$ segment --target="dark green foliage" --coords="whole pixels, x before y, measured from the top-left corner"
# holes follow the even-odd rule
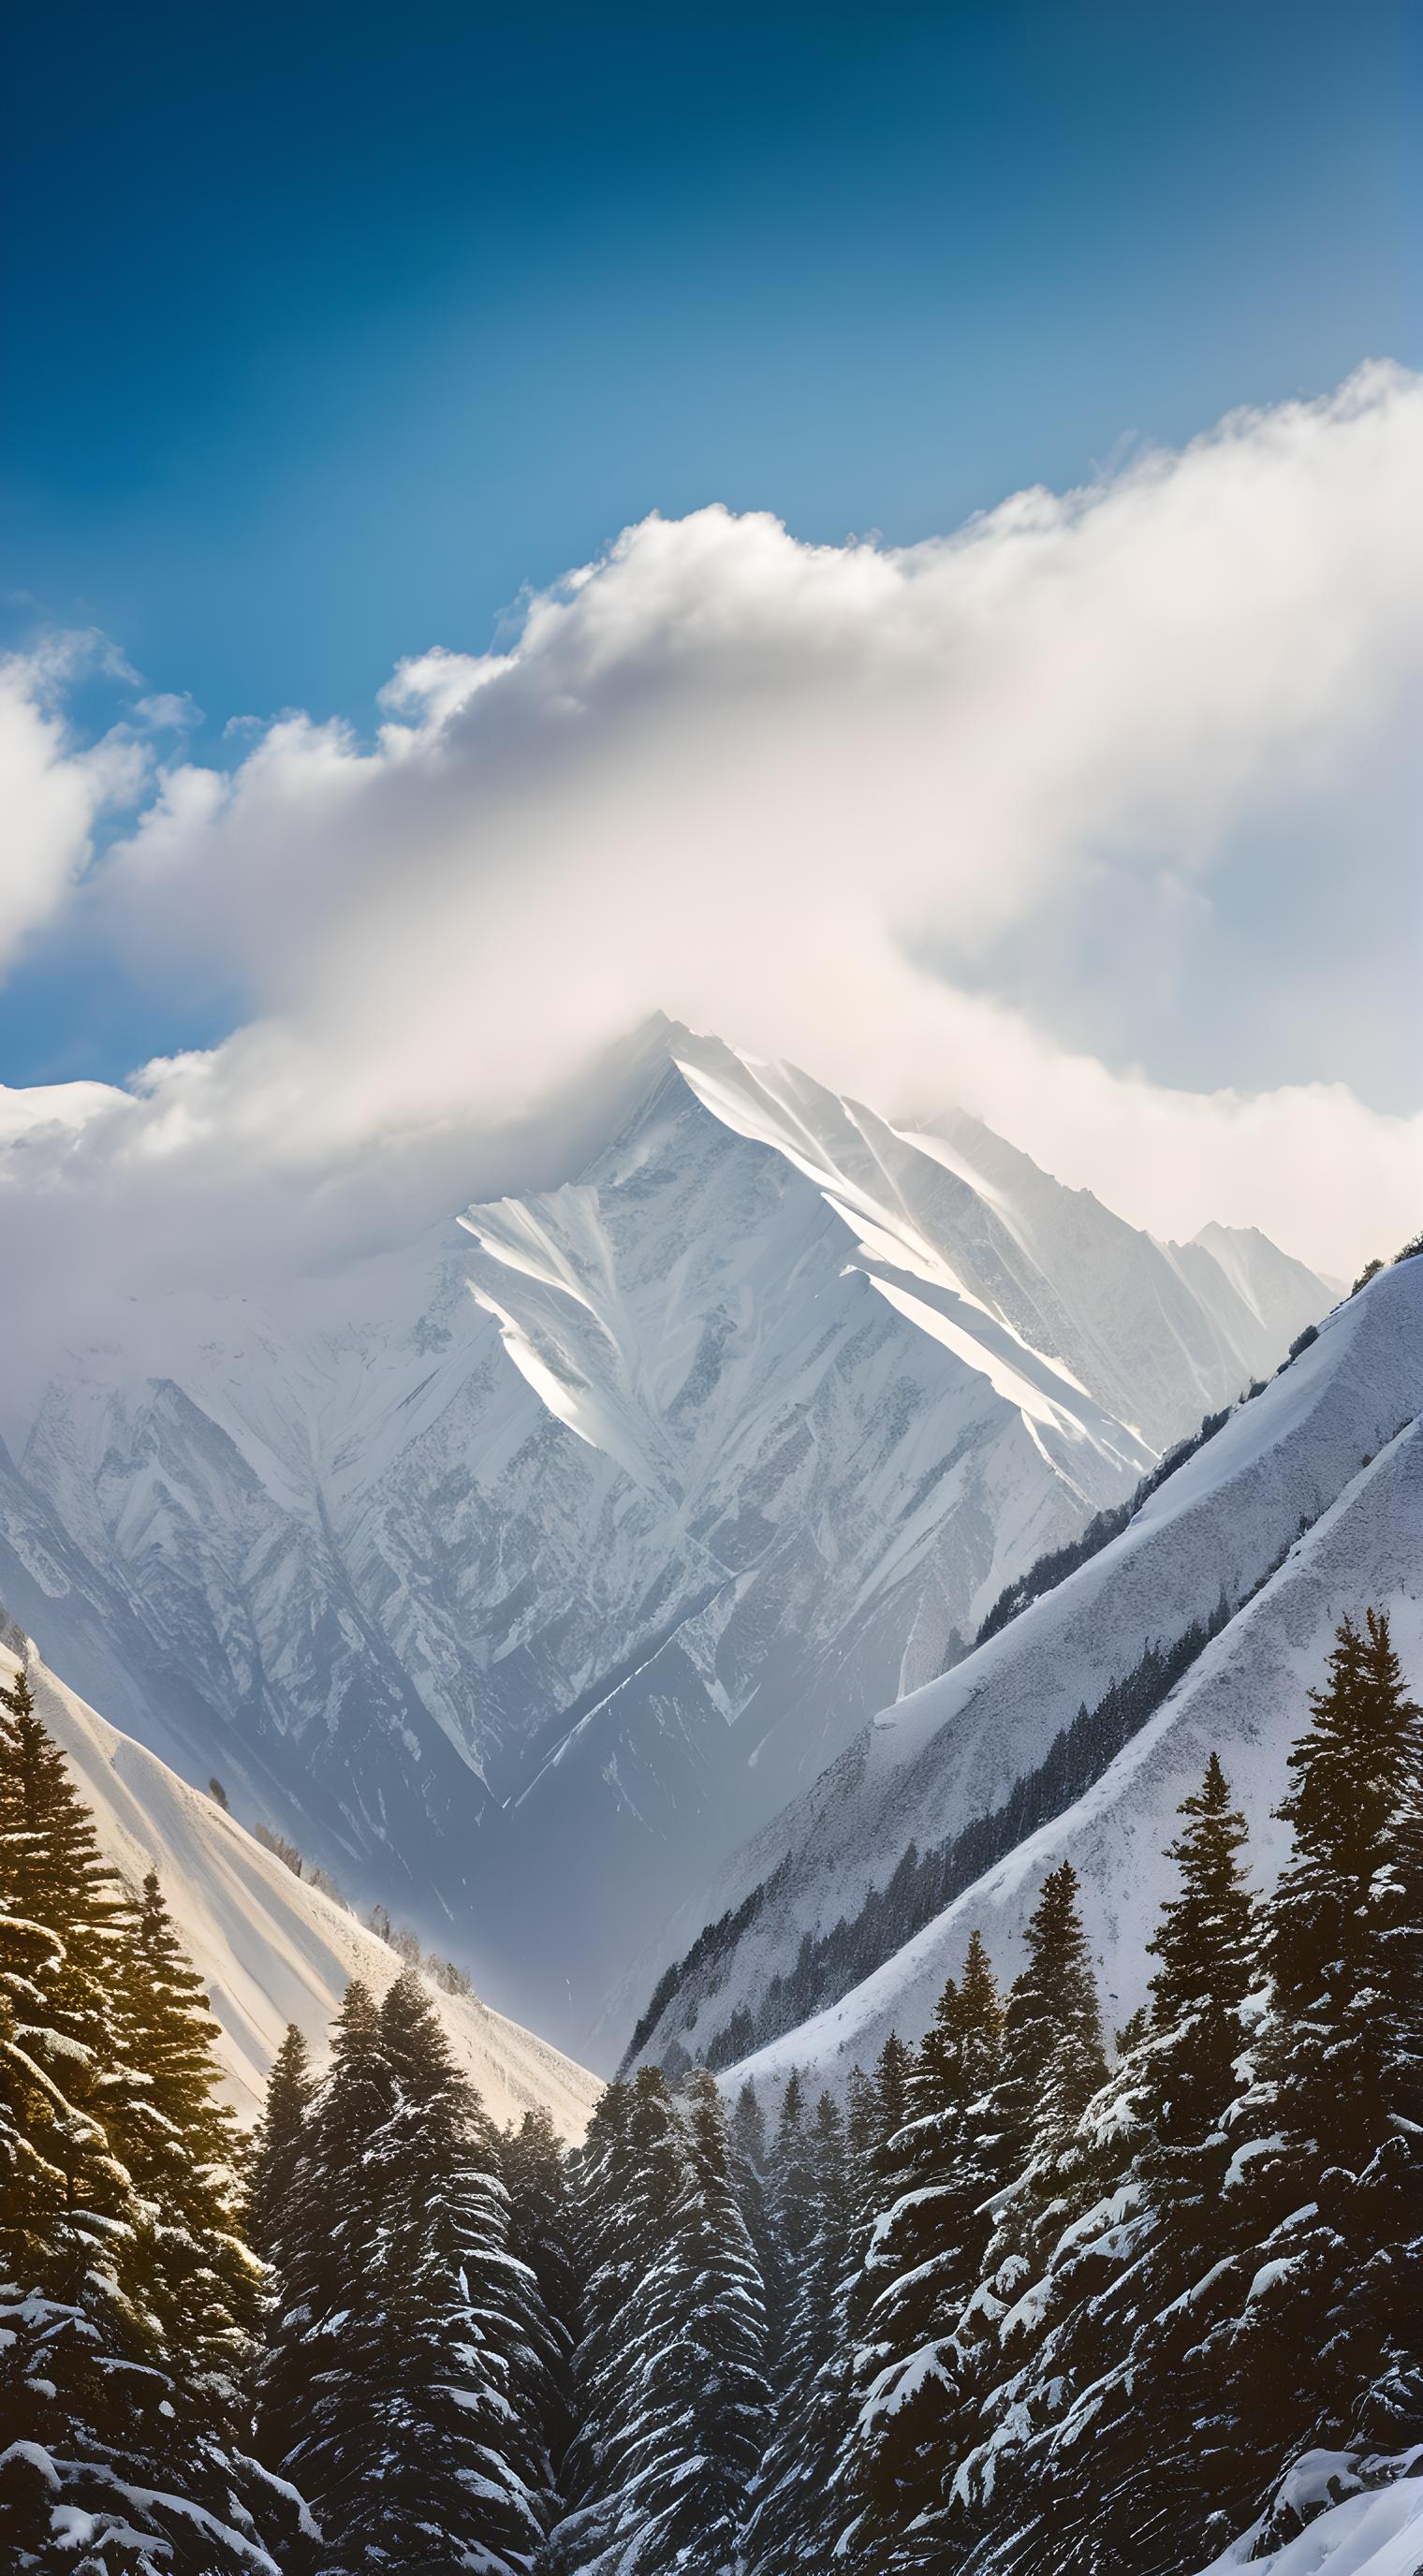
[[[308,2048],[303,2034],[295,2024],[289,2024],[269,2076],[263,2115],[247,2152],[245,2222],[248,2241],[262,2260],[270,2263],[276,2256],[278,2226],[288,2202],[314,2089]]]
[[[809,2111],[799,2071],[792,2068],[784,2084],[771,2155],[772,2180],[768,2210],[774,2286],[787,2317],[798,2295],[805,2257],[816,2223],[814,2154]]]
[[[823,2094],[816,2108],[811,2133],[813,2221],[786,2323],[779,2363],[769,2442],[762,2463],[741,2553],[751,2576],[793,2576],[796,2570],[829,2563],[846,2508],[837,2479],[850,2412],[849,2354],[846,2315],[854,2208],[851,2173],[842,2117],[832,2098]]]
[[[679,2098],[657,2068],[606,2089],[572,2158],[540,2112],[499,2138],[455,2065],[425,1987],[407,1970],[383,1999],[349,1988],[320,2084],[293,2028],[278,2055],[238,2204],[238,2141],[217,2092],[210,2011],[151,1876],[136,1900],[115,1882],[22,1675],[0,1708],[0,2564],[22,2576],[416,2576],[1076,2576],[1184,2576],[1251,2524],[1263,2552],[1341,2492],[1397,2472],[1423,2435],[1423,1731],[1382,1616],[1343,1622],[1284,1787],[1292,1850],[1264,1907],[1247,1886],[1244,1826],[1217,1758],[1181,1809],[1173,1889],[1153,1938],[1150,1998],[1107,2062],[1072,1868],[1050,1870],[1027,1929],[1025,1966],[1002,2003],[976,1934],[917,2051],[890,2036],[872,2077],[850,2072],[843,2107],[787,2077],[771,2125],[749,2084],[729,2121],[710,2070],[693,2068]],[[256,2392],[258,2443],[271,2472],[310,2493],[321,2524],[242,2455],[262,2274],[272,2289]],[[1135,1714],[1180,1649],[1132,1679],[1084,1759]]]
[[[990,1963],[976,1931],[970,1940],[961,1981],[949,1981],[909,2077],[906,2125],[889,2144],[899,2164],[900,2195],[881,2214],[865,2257],[866,2284],[876,2289],[864,2328],[869,2379],[859,2418],[857,2474],[869,2511],[869,2528],[897,2526],[938,2501],[943,2458],[962,2402],[962,2354],[956,2336],[959,2320],[977,2285],[992,2230],[992,2198],[1012,2176],[1004,2112],[1004,2015]]]
[[[528,2111],[518,2129],[509,2131],[503,2146],[503,2173],[509,2199],[509,2248],[515,2259],[526,2266],[536,2285],[544,2323],[544,2334],[533,2379],[520,2384],[519,2405],[533,2410],[552,2469],[557,2472],[571,2432],[571,2366],[578,2295],[567,2160],[548,2111],[540,2108]]]
[[[595,2568],[616,2569],[645,2529],[645,2507],[628,2489],[631,2447],[644,2436],[642,2390],[652,2355],[648,2327],[651,2287],[687,2177],[687,2138],[662,2071],[644,2068],[630,2087],[610,2087],[596,2110],[575,2172],[576,2244],[585,2289],[583,2327],[574,2362],[576,2433],[564,2466],[564,2494],[570,2508],[548,2543],[547,2566],[563,2576]]]
[[[659,2252],[642,2286],[640,2333],[635,2342],[635,2425],[626,2451],[623,2523],[633,2541],[633,2562],[672,2566],[690,2576],[722,2576],[733,2556],[748,2489],[766,2443],[765,2320],[759,2269],[731,2179],[728,2131],[719,2095],[711,2074],[699,2069],[690,2077],[686,2093],[687,2155],[682,2183]]]
[[[741,2087],[730,2123],[732,2179],[760,2269],[767,2326],[767,2371],[774,2385],[778,2357],[789,2323],[790,2294],[779,2265],[771,2212],[770,2187],[771,2160],[765,2115],[755,2087],[748,2082]]]
[[[1342,1622],[1324,1688],[1311,1694],[1312,1723],[1289,1757],[1290,1787],[1279,1811],[1293,1829],[1293,1850],[1268,1909],[1266,1950],[1273,1991],[1253,2055],[1253,2082],[1229,2114],[1231,2239],[1245,2298],[1213,2328],[1204,2349],[1235,2468],[1227,2509],[1251,2508],[1290,2453],[1326,2449],[1362,2457],[1400,2447],[1423,2418],[1423,1920],[1423,1715],[1406,1693],[1386,1618],[1370,1610],[1361,1626]],[[1287,2536],[1294,2502],[1278,2529]]]
[[[1026,2325],[1001,2337],[1010,2369],[987,2412],[987,2432],[963,2465],[956,2521],[996,2564],[1033,2564],[1034,2551],[1070,2576],[1120,2569],[1136,2576],[1168,2576],[1206,2556],[1213,2467],[1207,2434],[1211,2403],[1196,2360],[1196,2295],[1220,2256],[1220,2186],[1229,2151],[1220,2132],[1245,2034],[1241,2014],[1256,1966],[1253,1908],[1242,1870],[1244,1831],[1218,1761],[1212,1756],[1201,1791],[1184,1801],[1185,1829],[1173,1849],[1181,1880],[1152,1946],[1158,1960],[1150,2013],[1078,2124],[1072,2157],[1057,2168],[1066,2195],[1019,2305]]]
[[[0,2563],[18,2572],[81,2564],[87,2576],[122,2576],[150,2564],[181,2576],[218,2576],[264,2564],[251,2504],[258,2497],[269,2529],[286,2527],[291,2508],[265,2495],[239,2451],[259,2273],[237,2234],[233,2128],[218,2104],[207,1998],[179,1949],[155,1878],[135,1908],[101,1860],[91,1820],[39,1715],[23,1670],[0,1701],[0,2379],[0,2419],[11,2447],[0,2458]]]
[[[528,2565],[548,2519],[551,2479],[543,2432],[556,2413],[557,2342],[549,2334],[534,2273],[513,2253],[499,2142],[468,2082],[456,2070],[434,2011],[413,1973],[398,1977],[378,2010],[362,1987],[349,1988],[333,2038],[333,2067],[310,2107],[282,2209],[270,2229],[278,2293],[259,2387],[258,2436],[263,2459],[307,2494],[325,2535],[327,2576],[443,2554],[451,2567],[494,2572]]]
[[[169,2400],[198,2456],[231,2451],[245,2440],[245,2385],[260,2308],[260,2270],[241,2235],[240,2144],[235,2118],[219,2099],[215,2028],[204,1987],[183,1956],[155,1873],[149,1872],[119,1965],[117,1997],[123,2050],[132,2072],[116,2096],[111,2132],[142,2202],[148,2266],[148,2295],[164,2353],[182,2363],[170,2372]]]

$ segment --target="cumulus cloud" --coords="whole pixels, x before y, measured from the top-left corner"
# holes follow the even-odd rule
[[[81,673],[97,664],[115,678],[133,679],[103,638],[84,634],[57,636],[31,652],[0,658],[0,958],[0,967],[18,955],[26,938],[58,912],[92,855],[94,825],[105,806],[138,793],[144,770],[143,754],[127,729],[109,733],[96,744],[81,747],[73,738],[64,713],[65,693]]]
[[[1237,416],[1191,446],[1064,497],[1026,492],[951,536],[904,549],[800,544],[773,518],[711,509],[629,528],[604,558],[529,602],[515,640],[485,656],[434,649],[397,669],[370,739],[297,713],[260,728],[230,772],[172,760],[81,898],[131,968],[180,979],[216,956],[248,996],[245,1023],[212,1054],[151,1066],[134,1092],[29,1130],[25,1164],[134,1204],[195,1187],[262,1192],[263,1222],[408,1193],[507,1186],[598,1054],[656,1008],[808,1068],[902,1117],[960,1098],[1060,1172],[1161,1231],[1188,1232],[1209,1216],[1254,1223],[1336,1270],[1416,1225],[1423,1084],[1400,1071],[1405,1103],[1372,1108],[1340,1079],[1327,1002],[1371,884],[1368,846],[1313,855],[1325,934],[1290,969],[1300,1017],[1273,1082],[1233,1083],[1230,1015],[1218,1013],[1220,1083],[1186,1090],[1153,1063],[1155,1031],[1189,946],[1192,1009],[1212,1025],[1212,942],[1241,936],[1231,892],[1244,834],[1266,852],[1282,908],[1301,892],[1303,812],[1366,813],[1423,667],[1423,385],[1376,366],[1326,400]],[[38,783],[30,911],[75,877],[92,823],[94,780],[35,701],[22,699],[20,775]],[[1110,1044],[1083,1044],[1073,996],[1116,978]],[[1269,920],[1253,927],[1261,984],[1272,974]],[[1404,927],[1380,921],[1374,935],[1396,955]]]

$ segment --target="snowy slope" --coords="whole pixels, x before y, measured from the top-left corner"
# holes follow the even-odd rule
[[[288,1295],[279,1314],[240,1297],[176,1298],[138,1317],[115,1346],[82,1353],[42,1402],[17,1466],[0,1458],[0,1596],[79,1687],[190,1778],[223,1777],[239,1813],[281,1826],[363,1898],[381,1894],[443,1950],[473,1949],[513,2010],[571,2040],[666,1914],[844,1750],[866,1718],[951,1663],[1004,1583],[1130,1488],[1158,1450],[1267,1366],[1327,1298],[1311,1274],[1253,1238],[1159,1246],[962,1116],[905,1135],[798,1074],[664,1026],[619,1134],[563,1189],[471,1209],[464,1222]]]
[[[1200,2576],[1227,2576],[1247,2565],[1259,2576],[1419,2576],[1423,2566],[1423,2477],[1413,2473],[1373,2492],[1355,2495],[1321,2514],[1283,2548],[1259,2558],[1252,2556],[1254,2534],[1246,2534],[1219,2557]]]
[[[1153,1495],[1122,1536],[948,1675],[881,1715],[799,1805],[777,1820],[644,1966],[644,1989],[703,1921],[736,1904],[789,1853],[778,1890],[708,1979],[683,1990],[648,2043],[655,2055],[675,2036],[695,2049],[741,2007],[757,2010],[774,1975],[790,1972],[802,1937],[855,1912],[867,1888],[886,1884],[911,1838],[923,1849],[998,1806],[1015,1780],[1039,1763],[1056,1733],[1135,1665],[1149,1639],[1170,1642],[1225,1601],[1237,1614],[1088,1794],[1019,1848],[853,1990],[751,2061],[758,2073],[798,2062],[829,2078],[872,2056],[891,2027],[917,2037],[976,1923],[1006,1975],[1015,1972],[1022,1925],[1045,1868],[1066,1854],[1077,1867],[1109,2015],[1121,2022],[1141,1999],[1148,1963],[1142,1953],[1164,1882],[1161,1854],[1173,1836],[1175,1811],[1216,1745],[1256,1833],[1258,1862],[1267,1875],[1280,1855],[1271,1809],[1281,1789],[1284,1759],[1339,1616],[1371,1602],[1391,1609],[1402,1655],[1417,1685],[1423,1676],[1423,1260],[1391,1269],[1327,1320],[1314,1344]]]
[[[111,1726],[32,1655],[28,1670],[39,1713],[74,1769],[106,1857],[134,1889],[151,1866],[157,1869],[184,1946],[210,1991],[233,2101],[245,2118],[256,2114],[270,2063],[288,2022],[301,2027],[320,2059],[329,2023],[349,1979],[358,1976],[379,1996],[401,1970],[397,1955],[334,1902],[299,1880],[206,1796],[183,1783],[153,1755]],[[453,1996],[431,1984],[429,1992],[456,2053],[497,2121],[518,2120],[529,2107],[545,2106],[567,2139],[579,2138],[600,2088],[597,2078],[477,1999]],[[0,1647],[0,1679],[9,1684],[16,1668],[16,1656]]]

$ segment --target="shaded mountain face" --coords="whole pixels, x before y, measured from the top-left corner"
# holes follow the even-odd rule
[[[1252,1830],[1253,1862],[1262,1884],[1271,1882],[1289,1838],[1273,1814],[1339,1619],[1384,1608],[1415,1693],[1423,1693],[1423,1258],[1392,1267],[1326,1319],[1313,1343],[1152,1494],[1119,1537],[944,1677],[882,1712],[801,1800],[778,1817],[641,1964],[639,2005],[700,1928],[771,1882],[743,1928],[682,1984],[647,2036],[645,2054],[705,2049],[736,2015],[765,2018],[770,1989],[841,1916],[867,1925],[866,1893],[887,1887],[911,1842],[923,1853],[976,1820],[998,1816],[1084,1707],[1094,1712],[1152,1648],[1217,1629],[1153,1715],[1035,1830],[1005,1837],[998,1857],[907,1939],[864,1938],[858,1965],[808,2019],[795,2019],[748,2057],[749,2072],[768,2081],[796,2063],[808,2084],[840,2086],[853,2064],[871,2065],[890,2030],[917,2040],[977,1927],[1005,1977],[1022,1965],[1022,1932],[1048,1869],[1073,1862],[1108,2021],[1119,2027],[1145,1999],[1149,1937],[1175,1874],[1163,1855],[1177,1833],[1177,1810],[1217,1750]]]
[[[578,1179],[555,1191],[471,1209],[462,1223],[304,1291],[278,1314],[220,1295],[144,1318],[145,1348],[88,1351],[47,1391],[18,1464],[0,1461],[0,1595],[76,1685],[192,1779],[220,1772],[239,1811],[279,1826],[359,1896],[381,1896],[512,2010],[577,2047],[614,1983],[668,1914],[843,1751],[865,1719],[954,1662],[1003,1585],[1133,1487],[1160,1449],[1262,1372],[1329,1299],[1320,1281],[1255,1236],[1160,1246],[961,1115],[908,1135],[796,1073],[668,1029],[631,1115]]]

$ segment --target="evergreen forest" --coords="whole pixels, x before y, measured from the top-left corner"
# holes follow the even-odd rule
[[[839,2576],[1194,2576],[1242,2532],[1264,2556],[1332,2502],[1423,2462],[1423,1712],[1409,1699],[1383,1615],[1342,1622],[1278,1787],[1290,1849],[1266,1895],[1228,1779],[1214,1755],[1179,1813],[1145,2009],[1119,2034],[1105,2031],[1072,1868],[1043,1876],[1019,1973],[1005,1985],[975,1932],[918,2045],[891,2036],[876,2063],[813,2099],[796,2070],[728,2098],[710,2069],[645,2066],[604,2090],[581,2147],[566,2154],[543,2112],[501,2131],[454,2060],[427,1981],[410,1963],[381,1996],[349,1986],[319,2066],[289,2030],[254,2137],[223,2107],[209,1998],[180,1950],[156,1876],[128,1888],[104,1864],[85,1805],[20,1676],[0,1707],[0,2567],[31,2576]]]

